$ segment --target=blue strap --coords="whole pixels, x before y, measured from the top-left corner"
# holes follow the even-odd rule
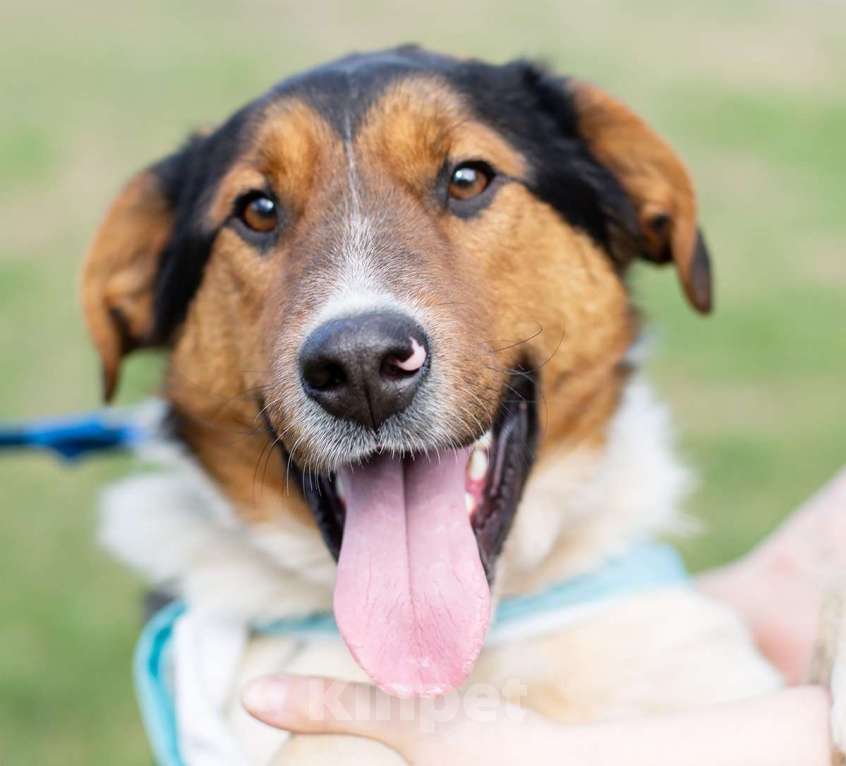
[[[52,451],[66,461],[73,461],[91,453],[129,449],[139,443],[146,435],[142,428],[129,418],[123,419],[119,411],[104,410],[87,414],[54,420],[47,420],[0,427],[0,451],[9,450],[33,449]]]
[[[329,612],[315,612],[308,615],[288,617],[267,622],[257,623],[252,627],[256,633],[264,635],[287,635],[306,638],[311,637],[336,637],[340,636],[333,614]]]
[[[580,575],[558,583],[539,593],[502,599],[498,606],[493,628],[497,629],[546,612],[558,611],[656,588],[681,584],[689,579],[683,560],[675,548],[667,544],[646,543],[634,548],[625,555],[610,559],[598,570]]]
[[[688,580],[688,575],[682,558],[672,545],[651,542],[639,545],[624,555],[609,559],[600,569],[562,581],[536,594],[508,597],[500,600],[491,628],[492,632],[534,616],[575,607],[655,588],[680,584]],[[320,636],[337,636],[338,630],[332,613],[319,612],[300,617],[291,617],[255,625],[256,632],[269,635]]]

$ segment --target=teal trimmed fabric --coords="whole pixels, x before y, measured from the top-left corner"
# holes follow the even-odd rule
[[[144,725],[156,762],[160,766],[187,766],[181,756],[173,691],[171,660],[170,653],[175,622],[187,611],[183,602],[173,602],[157,612],[144,628],[136,647],[133,668],[136,691]]]
[[[489,636],[494,640],[498,631],[514,627],[529,620],[652,589],[683,584],[689,579],[682,560],[675,548],[665,544],[649,543],[635,548],[625,555],[610,559],[601,569],[571,578],[536,594],[506,598],[499,602]],[[180,751],[178,729],[173,691],[171,652],[174,624],[188,609],[183,602],[174,602],[161,610],[149,621],[143,630],[134,654],[134,677],[143,720],[157,764],[161,766],[186,766]],[[252,626],[255,633],[313,638],[322,637],[339,638],[338,629],[331,613],[319,612],[301,617],[291,617]]]

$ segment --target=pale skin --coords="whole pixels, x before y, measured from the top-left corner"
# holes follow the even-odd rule
[[[499,702],[483,716],[466,714],[464,707],[447,720],[425,705],[413,720],[333,715],[365,695],[377,709],[395,709],[380,691],[365,685],[281,674],[253,681],[244,691],[244,705],[254,716],[273,726],[304,734],[347,734],[376,740],[397,751],[411,764],[480,763],[496,766],[518,763],[654,766],[677,766],[680,758],[688,766],[830,766],[829,694],[817,686],[797,686],[764,696],[667,715],[571,727]],[[846,566],[846,474],[846,469],[798,510],[783,525],[741,561],[700,576],[697,587],[709,595],[729,603],[745,617],[761,649],[792,684],[804,679],[818,629],[818,617],[824,592]],[[327,705],[314,706],[315,695]]]

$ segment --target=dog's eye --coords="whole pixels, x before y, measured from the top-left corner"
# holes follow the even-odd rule
[[[453,170],[450,180],[448,189],[449,197],[454,200],[461,201],[471,200],[479,195],[487,189],[493,179],[494,173],[493,169],[486,163],[478,161],[461,163]]]
[[[258,233],[270,233],[277,227],[279,220],[278,204],[269,196],[262,192],[254,192],[241,199],[236,209],[236,214],[239,220],[249,229]]]

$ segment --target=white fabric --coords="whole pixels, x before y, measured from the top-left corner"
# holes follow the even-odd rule
[[[180,750],[187,766],[245,766],[248,762],[235,739],[225,718],[225,710],[234,686],[248,636],[247,626],[242,622],[221,620],[220,617],[189,610],[175,623],[173,661],[175,702],[180,741]]]

